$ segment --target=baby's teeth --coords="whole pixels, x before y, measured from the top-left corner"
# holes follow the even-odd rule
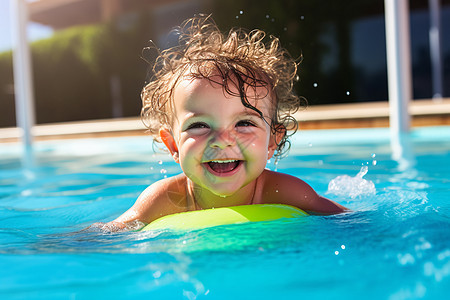
[[[223,160],[221,161],[213,161],[211,162],[218,163],[229,163],[237,161],[235,160]]]

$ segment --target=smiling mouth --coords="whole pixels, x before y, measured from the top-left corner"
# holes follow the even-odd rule
[[[222,174],[231,172],[237,168],[242,162],[241,160],[217,160],[215,161],[211,161],[207,162],[207,164],[211,170],[217,173]]]

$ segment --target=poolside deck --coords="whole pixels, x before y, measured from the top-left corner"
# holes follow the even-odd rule
[[[389,127],[389,102],[367,102],[363,103],[330,105],[310,107],[303,111],[298,112],[295,116],[299,120],[300,128],[304,130],[315,129],[354,128]],[[410,103],[409,110],[411,117],[411,127],[429,126],[450,125],[450,98],[445,98],[440,100],[415,100]]]
[[[343,128],[354,128],[389,127],[389,106],[388,102],[364,102],[366,103],[313,106],[307,108],[297,113],[295,117],[299,120],[300,130],[326,129]],[[45,124],[36,125],[33,129],[34,140],[95,137],[145,135],[145,127],[138,117],[132,118],[87,121]],[[446,98],[438,101],[434,100],[416,100],[411,103],[409,108],[412,119],[412,127],[446,125],[450,125],[450,98]],[[0,142],[18,142],[21,136],[21,128],[0,128]]]

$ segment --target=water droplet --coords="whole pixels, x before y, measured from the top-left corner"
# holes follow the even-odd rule
[[[308,147],[312,147],[312,143],[308,143]]]
[[[345,245],[341,245],[341,249],[345,249],[346,248]]]
[[[376,154],[374,153],[370,156],[373,158],[377,157],[376,156]]]
[[[239,16],[237,14],[236,19],[239,19]]]
[[[335,251],[334,253],[335,255],[339,255],[339,251]]]
[[[276,19],[272,18],[271,21],[274,22],[275,20]]]
[[[158,164],[162,165],[164,163],[161,161],[162,160],[158,161]]]
[[[241,9],[240,14],[242,15],[244,13]]]
[[[161,272],[159,271],[157,271],[153,273],[153,277],[156,278],[160,278],[161,276]]]
[[[363,166],[360,170],[358,174],[356,176],[361,178],[367,174],[368,172],[368,168],[367,166]]]
[[[296,75],[295,77],[295,81],[299,81],[300,78],[299,75]]]
[[[266,19],[269,19],[271,17],[268,15],[266,15]]]
[[[287,27],[284,27],[284,31],[287,31]]]
[[[280,191],[277,190],[274,192],[278,193]]]
[[[350,92],[348,91],[345,93],[348,95],[350,95]]]
[[[161,169],[160,172],[162,174],[166,174],[167,172],[167,170],[165,169]]]
[[[372,181],[362,178],[367,174],[368,170],[368,166],[363,166],[358,174],[354,177],[346,175],[342,175],[337,177],[329,182],[328,189],[327,193],[331,193],[336,195],[340,195],[352,198],[353,199],[361,195],[367,195],[376,193],[375,185]]]
[[[318,85],[318,83],[313,83],[313,87],[317,87]]]
[[[305,17],[303,16],[299,17],[302,19],[300,20],[304,20]]]
[[[374,161],[373,159],[372,164],[374,167],[377,163],[377,161],[375,160]]]
[[[182,243],[183,244],[185,245],[187,243],[186,240],[183,240]]]

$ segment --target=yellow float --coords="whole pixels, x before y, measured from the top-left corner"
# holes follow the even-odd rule
[[[307,213],[295,207],[281,204],[257,204],[255,205],[248,205],[229,207],[217,208],[194,211],[173,214],[162,217],[145,226],[142,231],[156,230],[193,230],[223,225],[253,222],[269,221],[287,218],[296,218],[308,215]]]

